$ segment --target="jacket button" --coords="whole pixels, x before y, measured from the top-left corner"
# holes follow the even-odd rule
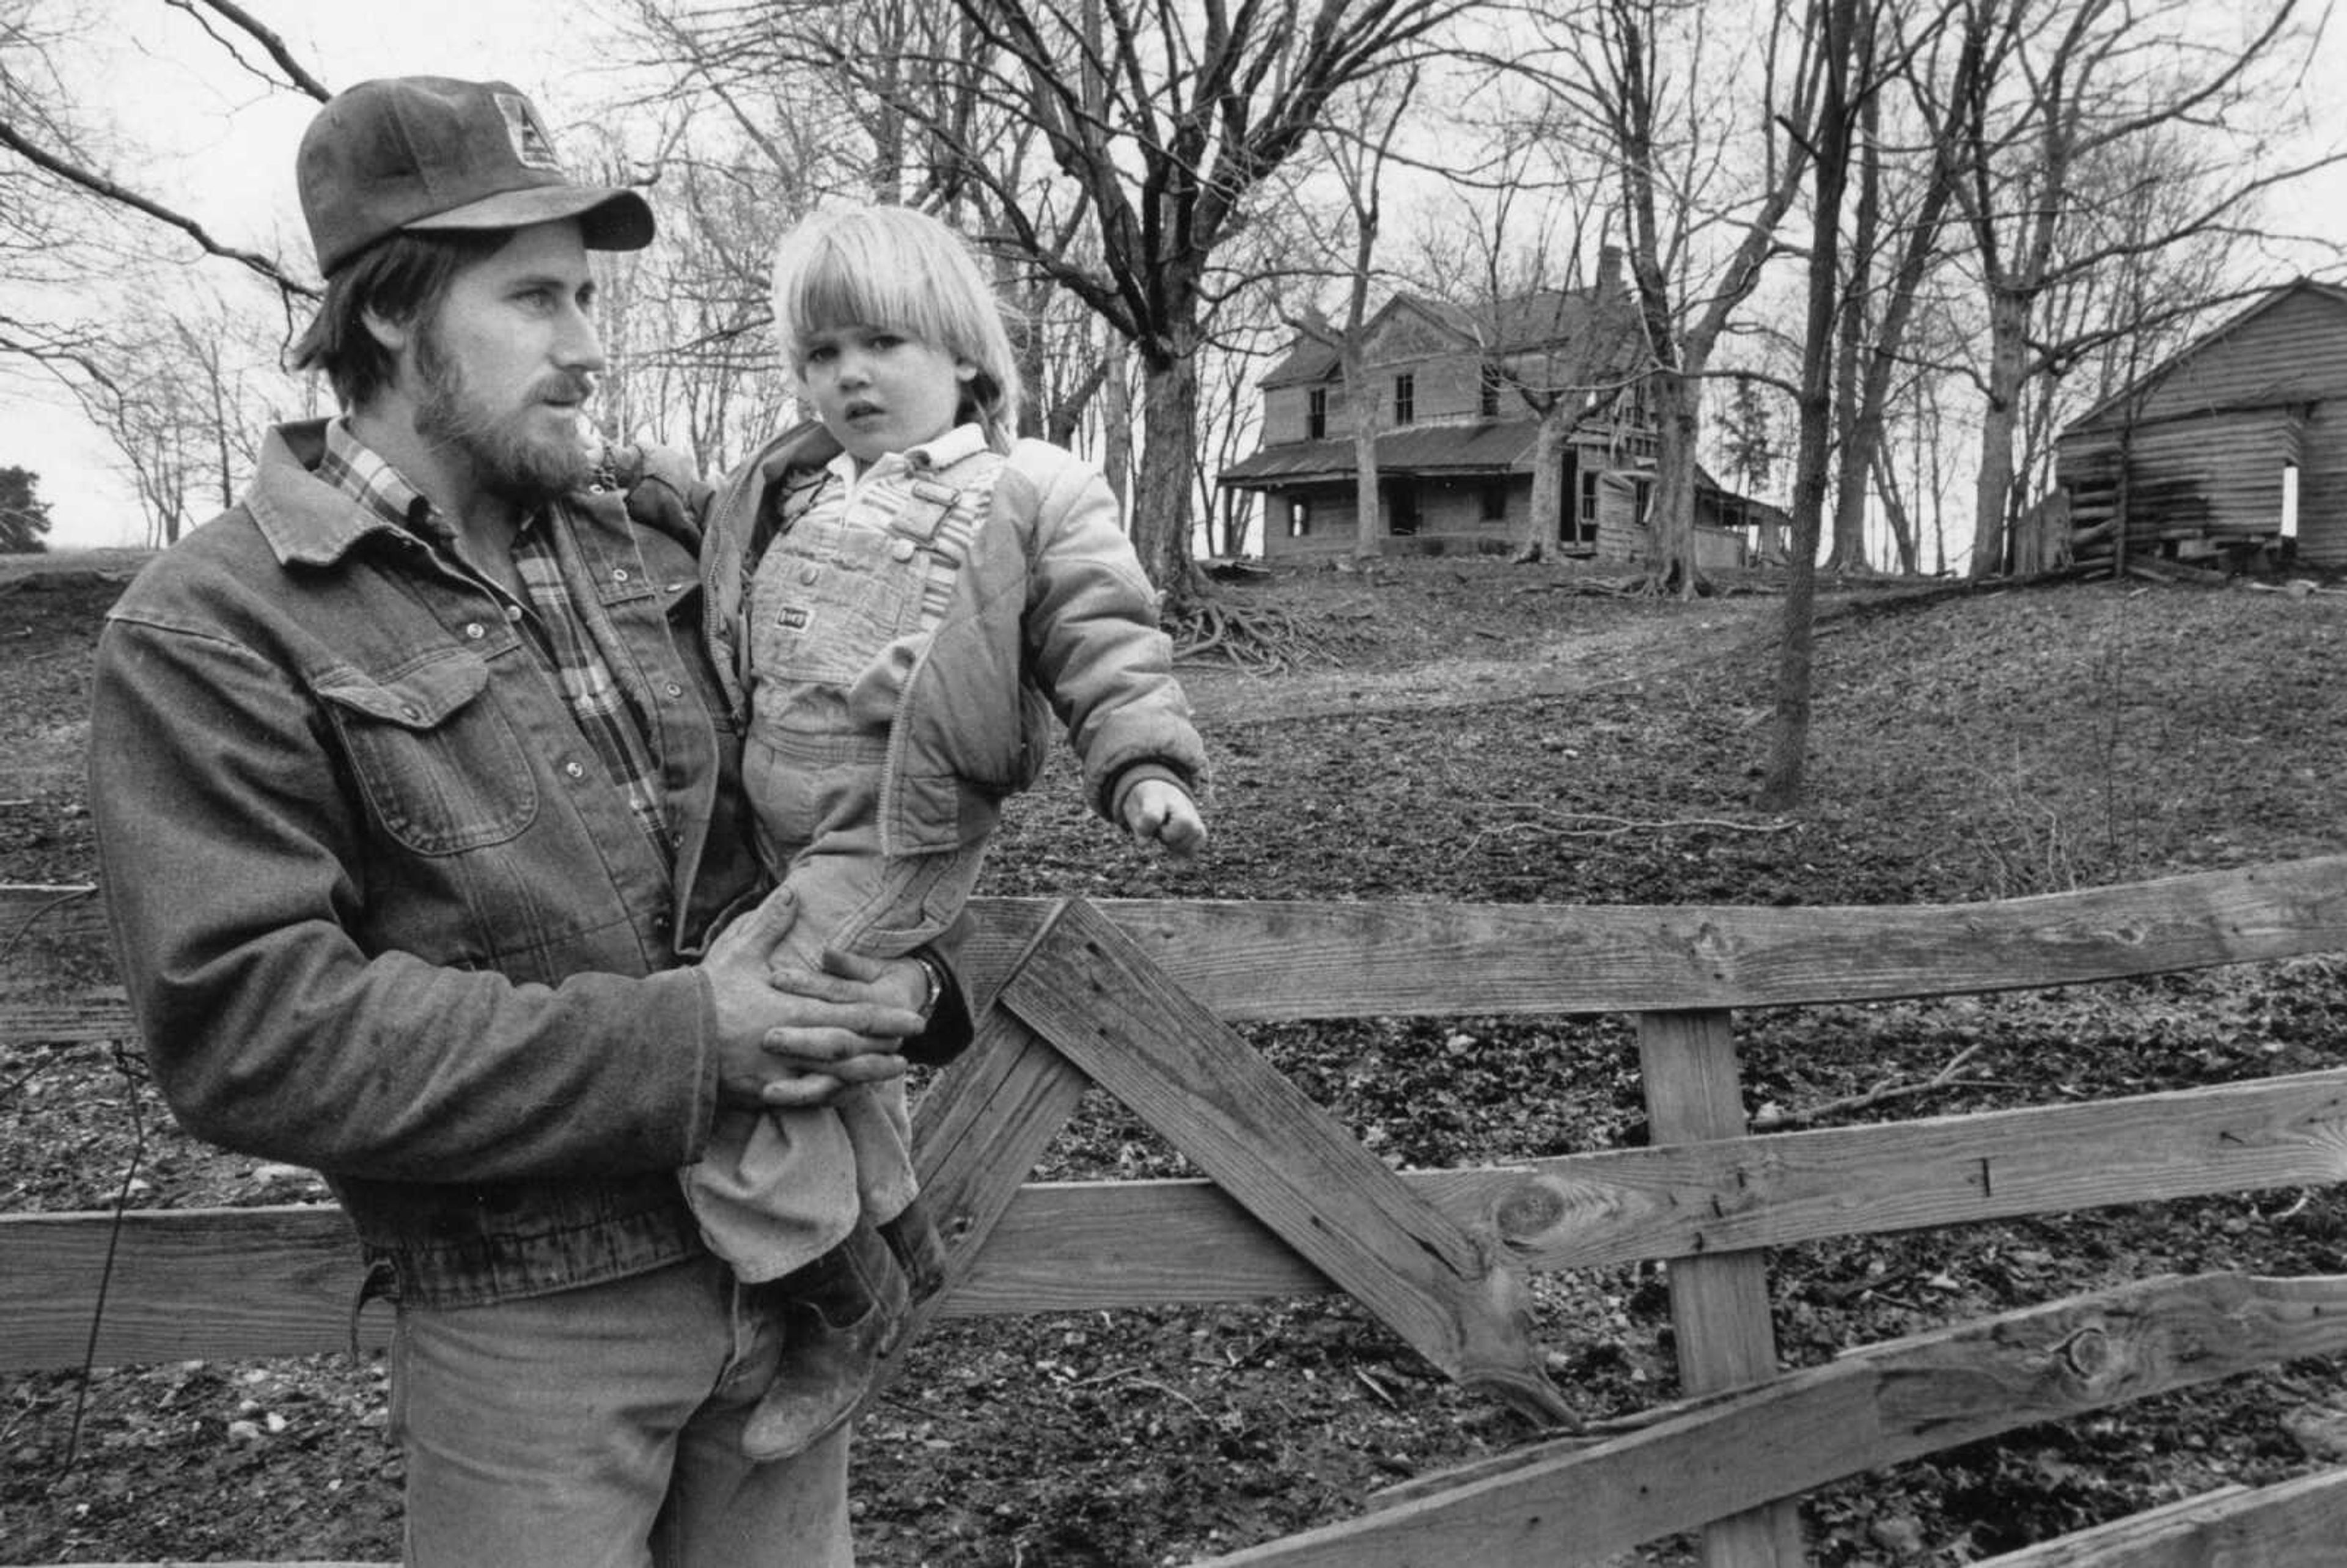
[[[465,636],[469,640],[479,641],[487,636],[486,629],[480,622],[468,622],[464,629]]]
[[[679,683],[671,681],[665,683],[663,690],[666,696],[671,699],[680,698],[683,693],[683,687]]]
[[[819,575],[819,569],[811,563],[801,568],[800,579],[804,584],[812,585],[817,581]]]
[[[625,583],[630,579],[630,575],[625,568],[614,568],[612,574],[612,578],[615,582]]]
[[[899,538],[892,542],[891,550],[892,558],[900,563],[910,560],[916,552],[917,548],[910,539]]]
[[[581,764],[574,759],[564,762],[562,770],[570,779],[577,780],[584,777],[585,770]]]

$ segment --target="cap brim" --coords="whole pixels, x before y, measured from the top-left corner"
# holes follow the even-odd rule
[[[654,236],[655,223],[649,203],[634,190],[557,184],[505,191],[401,226],[413,231],[486,231],[518,229],[538,223],[575,218],[581,222],[584,243],[592,250],[631,251],[646,247]]]

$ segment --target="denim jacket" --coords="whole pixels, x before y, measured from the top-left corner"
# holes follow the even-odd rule
[[[272,430],[245,500],[159,557],[123,594],[100,635],[93,692],[91,792],[105,890],[123,972],[159,1086],[190,1131],[231,1148],[322,1171],[402,1300],[439,1307],[496,1301],[637,1274],[702,1250],[675,1178],[708,1137],[716,1091],[713,997],[691,961],[725,915],[762,890],[738,789],[738,737],[700,646],[700,590],[691,542],[630,523],[615,497],[575,496],[563,506],[589,567],[584,612],[615,673],[653,718],[675,825],[673,866],[665,865],[487,587],[313,476],[323,428],[309,423]]]

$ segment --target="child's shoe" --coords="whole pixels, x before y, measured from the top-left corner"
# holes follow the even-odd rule
[[[821,1258],[757,1289],[758,1298],[777,1319],[783,1338],[780,1365],[742,1432],[742,1450],[753,1460],[767,1461],[795,1456],[835,1430],[851,1417],[869,1388],[879,1358],[893,1348],[906,1319],[910,1296],[905,1275],[877,1232],[861,1220],[848,1237]]]

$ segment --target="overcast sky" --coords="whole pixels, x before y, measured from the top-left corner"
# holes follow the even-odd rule
[[[143,169],[124,166],[129,182],[195,218],[229,243],[301,257],[308,251],[292,184],[293,149],[316,105],[306,97],[265,88],[226,65],[227,56],[199,36],[188,15],[156,0],[101,0],[90,9],[107,21],[67,62],[77,85],[132,144],[159,149],[160,161]],[[284,39],[292,55],[333,88],[380,75],[431,74],[509,79],[535,97],[557,128],[593,108],[608,93],[585,29],[565,24],[562,0],[246,0],[246,10]],[[62,395],[42,396],[37,382],[0,382],[1,461],[34,468],[52,514],[52,548],[145,543],[145,522],[107,443]],[[158,227],[157,243],[190,249]]]

